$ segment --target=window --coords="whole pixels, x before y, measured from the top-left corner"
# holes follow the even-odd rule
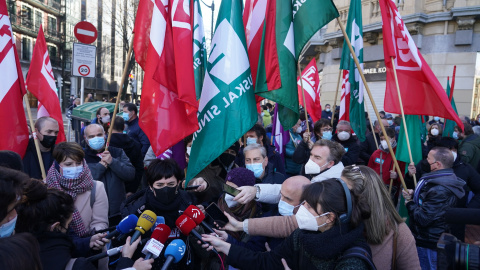
[[[48,31],[49,35],[53,36],[57,36],[57,19],[54,17],[50,17],[49,15],[48,20]]]
[[[37,10],[35,10],[35,17],[34,26],[35,32],[38,32],[40,26],[43,22],[43,13],[41,11]]]
[[[49,55],[52,67],[54,66],[58,66],[57,59],[57,48],[54,46],[50,46],[49,44],[48,49]]]
[[[32,8],[28,6],[24,5],[23,5],[21,10],[20,12],[20,16],[22,19],[22,25],[26,27],[32,27]]]
[[[31,39],[24,37],[22,39],[22,60],[27,60],[28,62],[31,58],[31,47],[32,49],[31,43]]]

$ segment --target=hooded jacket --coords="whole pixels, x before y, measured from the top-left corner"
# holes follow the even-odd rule
[[[122,133],[112,133],[111,137],[110,146],[111,146],[123,149],[128,158],[135,169],[135,177],[134,181],[129,182],[125,183],[126,192],[135,193],[140,185],[144,170],[144,166],[141,149],[141,145],[126,134]]]
[[[416,240],[417,246],[432,249],[436,249],[436,245],[442,233],[450,231],[450,225],[445,222],[444,216],[447,209],[456,206],[458,200],[462,198],[465,193],[463,188],[466,182],[461,179],[456,177],[452,168],[434,171],[423,175],[418,184],[414,194],[413,201],[408,202],[406,205],[411,221],[411,226],[412,232]]]

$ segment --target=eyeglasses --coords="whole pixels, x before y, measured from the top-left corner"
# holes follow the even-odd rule
[[[330,128],[322,128],[321,130],[322,132],[331,131],[334,129]]]
[[[346,167],[349,171],[357,173],[359,173],[363,179],[366,179],[361,170],[360,167],[359,167],[355,165],[351,165]]]

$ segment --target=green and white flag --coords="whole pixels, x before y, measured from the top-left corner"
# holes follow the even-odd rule
[[[207,60],[207,55],[205,38],[203,21],[203,17],[201,13],[200,4],[200,0],[194,0],[193,29],[193,47],[194,69],[195,84],[196,96],[197,100],[200,98],[204,79],[205,75],[205,67]]]
[[[366,129],[365,112],[364,98],[365,88],[346,41],[344,41],[342,56],[340,67],[340,69],[349,70],[350,94],[350,106],[349,117],[351,125],[359,140],[364,142]],[[346,32],[351,42],[353,48],[363,71],[363,28],[362,19],[361,0],[351,0],[347,23]]]
[[[332,20],[339,16],[339,14],[332,0],[292,0],[293,10],[293,23],[292,27],[295,39],[295,55],[297,60],[304,47],[314,34],[320,30],[324,26]]]
[[[193,142],[186,179],[189,181],[233,144],[256,123],[257,119],[256,105],[243,25],[242,18],[242,0],[222,0],[216,24],[216,28],[212,43],[212,49],[209,57],[198,110],[199,129],[193,135]]]

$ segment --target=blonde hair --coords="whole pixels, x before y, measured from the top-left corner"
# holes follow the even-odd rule
[[[404,222],[396,210],[393,204],[386,188],[382,180],[374,170],[368,167],[351,165],[344,168],[342,175],[352,186],[351,191],[359,197],[363,197],[369,203],[371,210],[371,214],[370,218],[365,220],[366,240],[371,244],[378,244],[382,243],[384,239],[390,232],[392,230],[396,231],[399,223],[400,224]]]

